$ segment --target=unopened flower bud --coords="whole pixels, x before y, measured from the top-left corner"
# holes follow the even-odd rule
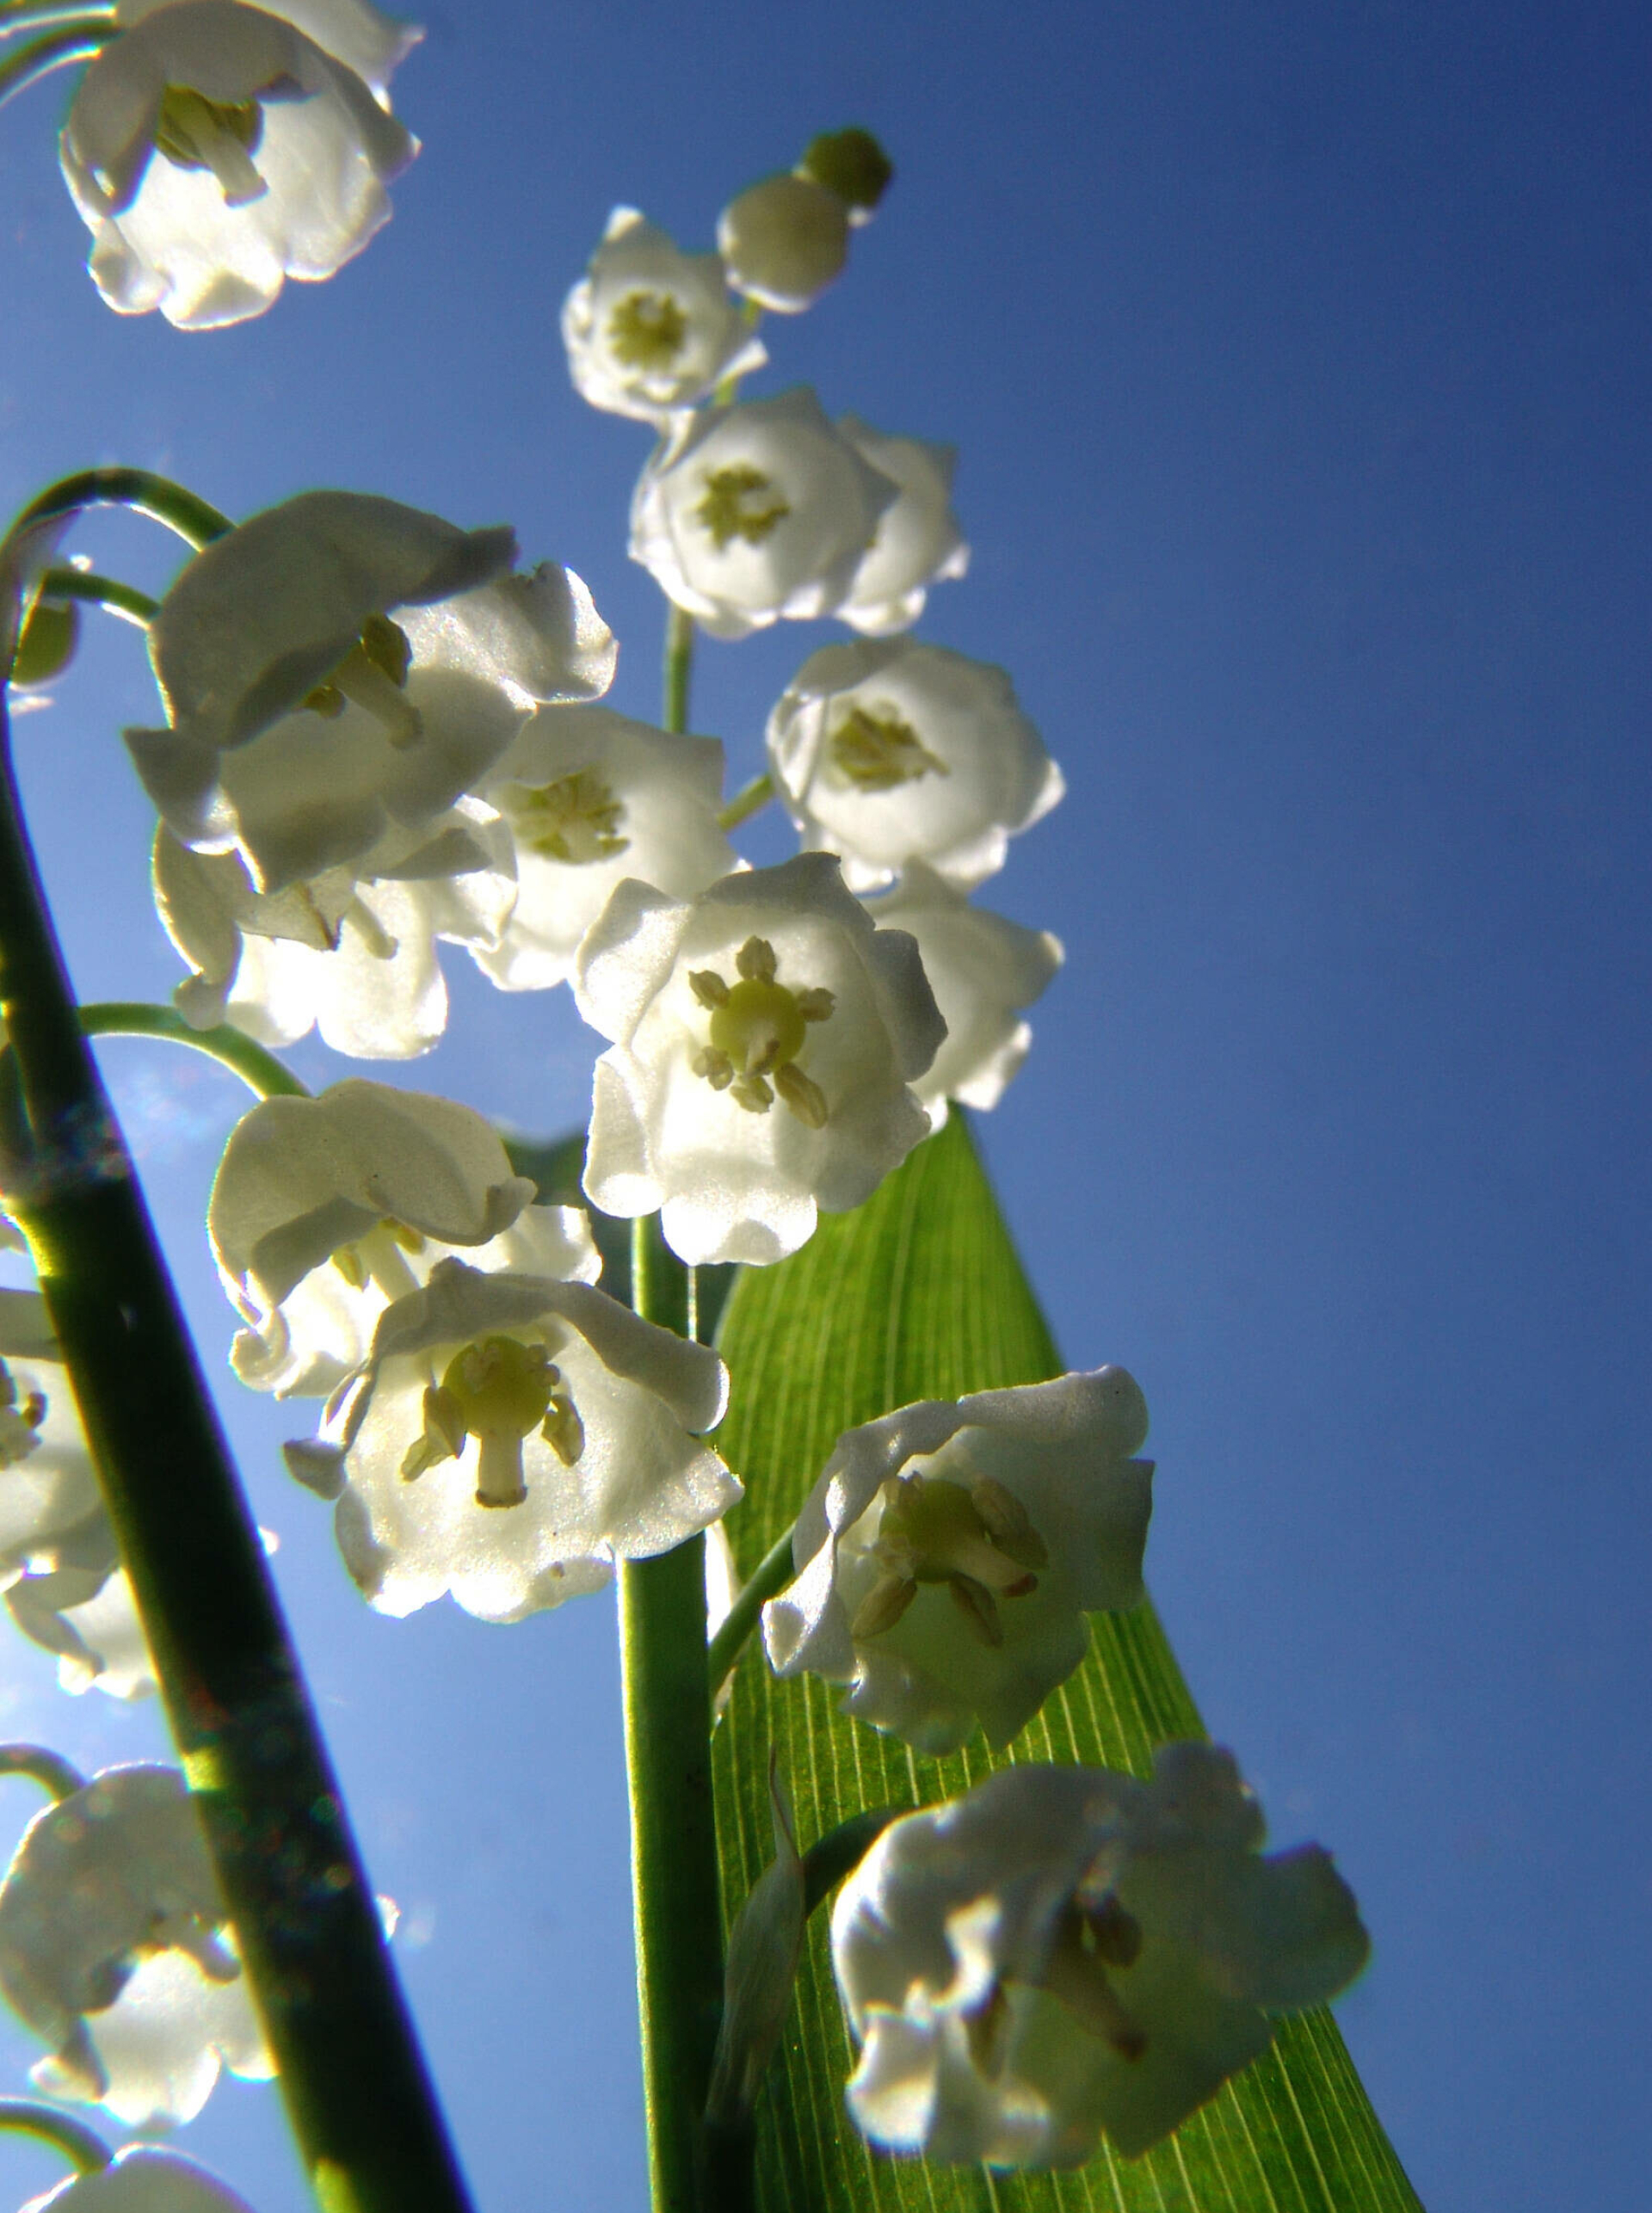
[[[811,140],[798,165],[798,174],[821,184],[841,198],[852,211],[851,219],[865,221],[880,203],[894,175],[893,165],[878,139],[862,127],[849,126],[839,131],[820,134]]]
[[[21,688],[45,685],[62,673],[72,659],[79,640],[79,610],[72,601],[53,601],[43,598],[36,601],[20,637],[9,678],[10,684]]]
[[[838,193],[808,175],[779,174],[762,180],[736,197],[719,217],[718,238],[729,282],[735,290],[780,313],[797,313],[807,309],[840,274],[846,262],[851,224],[850,207]]]

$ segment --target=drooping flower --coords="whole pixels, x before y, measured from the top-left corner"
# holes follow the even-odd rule
[[[273,2072],[232,1945],[225,1912],[183,1778],[170,1767],[139,1766],[109,1769],[34,1818],[0,1885],[0,1990],[29,2030],[52,2049],[32,2072],[39,2087],[59,2096],[101,2104],[134,2127],[192,2118],[204,2105],[222,2066],[243,2078],[268,2079]]]
[[[1152,1464],[1132,1458],[1147,1433],[1147,1408],[1138,1386],[1123,1368],[1106,1367],[1043,1384],[912,1404],[842,1435],[794,1525],[794,1583],[764,1608],[765,1647],[780,1676],[809,1672],[849,1686],[844,1710],[936,1756],[958,1749],[979,1724],[996,1749],[1008,1743],[1082,1661],[1089,1642],[1088,1612],[1125,1610],[1142,1599],[1141,1566],[1151,1506]]]
[[[251,2213],[244,2201],[205,2169],[178,2153],[138,2143],[119,2152],[108,2167],[75,2176],[25,2205],[21,2213]]]
[[[514,1174],[497,1131],[480,1114],[456,1101],[348,1078],[315,1098],[272,1098],[250,1109],[232,1131],[214,1180],[207,1224],[224,1285],[248,1325],[236,1338],[231,1361],[242,1382],[278,1395],[324,1396],[368,1360],[376,1325],[388,1306],[423,1287],[439,1262],[460,1250],[485,1267],[590,1283],[601,1266],[582,1210],[535,1205],[533,1183]]]
[[[386,88],[394,68],[422,34],[386,19],[365,0],[283,0],[266,9],[229,0],[120,0],[117,31],[87,68],[60,137],[60,160],[72,198],[94,237],[89,269],[108,304],[122,314],[159,311],[182,329],[219,328],[266,311],[289,276],[305,281],[328,278],[363,248],[391,213],[386,187],[417,153],[417,142],[390,114]]]
[[[477,965],[500,987],[512,990],[543,989],[567,980],[581,940],[620,879],[636,877],[675,897],[690,897],[737,866],[737,856],[717,822],[724,769],[720,742],[667,733],[596,706],[544,708],[530,719],[480,786],[480,795],[502,816],[514,843],[517,897],[497,946],[472,948]]]
[[[913,941],[899,931],[874,931],[829,855],[804,855],[777,867],[729,875],[687,903],[632,880],[620,884],[582,946],[575,974],[575,995],[585,1020],[615,1042],[597,1063],[584,1187],[600,1209],[627,1217],[661,1210],[666,1242],[687,1262],[773,1261],[798,1248],[812,1234],[818,1213],[857,1206],[928,1131],[928,1119],[909,1088],[932,1061],[944,1031]]]
[[[833,1962],[860,2055],[847,2094],[856,2124],[879,2147],[943,2161],[1007,2167],[1076,2167],[1093,2155],[1102,2136],[1128,2157],[1160,2140],[1268,2045],[1273,2016],[1325,2002],[1359,1970],[1370,1948],[1351,1893],[1317,1845],[1261,1858],[1264,1819],[1226,1751],[1185,1741],[1160,1748],[1150,1784],[1106,1770],[1023,1765],[994,1774],[962,1799],[906,1816],[887,1828],[843,1888],[833,1915]]]
[[[612,679],[616,646],[579,578],[553,564],[512,575],[515,536],[507,527],[465,533],[436,517],[374,496],[318,490],[255,515],[195,556],[174,582],[150,631],[151,659],[170,714],[168,728],[126,732],[139,774],[166,823],[183,843],[210,852],[240,848],[257,891],[271,892],[361,859],[388,834],[422,835],[471,789],[539,703],[598,697]]]
[[[1032,1031],[1020,1012],[1041,996],[1065,958],[1059,940],[970,904],[968,897],[921,861],[909,861],[896,887],[866,902],[878,925],[893,924],[915,937],[948,1033],[930,1068],[913,1086],[938,1127],[945,1121],[948,1099],[985,1111],[995,1106],[1031,1049]]]
[[[229,1022],[268,1045],[288,1045],[316,1026],[334,1051],[361,1058],[409,1058],[431,1049],[447,1027],[447,993],[436,950],[439,940],[481,953],[498,949],[518,895],[509,832],[490,811],[466,798],[419,832],[390,831],[357,860],[261,894],[240,853],[200,853],[180,843],[163,823],[157,830],[151,864],[157,906],[168,934],[193,971],[175,990],[175,1002],[186,1020],[200,1029]]]
[[[897,490],[828,418],[813,391],[800,386],[767,398],[704,411],[660,447],[644,468],[632,500],[630,550],[673,601],[718,638],[737,639],[781,619],[808,619],[830,613],[840,604]]]
[[[447,1258],[424,1287],[396,1302],[379,1318],[368,1364],[335,1395],[317,1439],[287,1449],[293,1473],[336,1504],[336,1532],[348,1569],[375,1608],[401,1617],[447,1593],[482,1619],[512,1622],[607,1584],[618,1559],[646,1557],[671,1549],[719,1517],[742,1494],[739,1482],[700,1435],[722,1418],[728,1374],[713,1352],[647,1322],[590,1285],[510,1273],[487,1273]]]
[[[722,263],[716,254],[686,254],[634,207],[614,208],[586,274],[570,291],[562,310],[562,329],[573,383],[583,398],[599,409],[666,426],[672,416],[705,399],[726,378],[741,376],[761,366],[767,354],[725,286]]]
[[[806,660],[768,718],[767,742],[772,774],[806,848],[830,850],[842,857],[846,881],[856,891],[875,890],[915,858],[927,862],[951,883],[969,890],[1002,866],[1009,838],[1042,818],[1063,797],[1064,780],[1022,710],[1005,670],[939,646],[893,638],[829,644]]]
[[[873,541],[854,572],[848,595],[835,613],[862,634],[883,636],[907,630],[922,613],[929,587],[938,581],[958,579],[966,574],[971,553],[950,502],[957,456],[956,447],[879,433],[854,416],[844,416],[838,425],[872,467],[897,483],[900,495],[880,517]]]
[[[16,1628],[57,1657],[62,1687],[77,1692],[93,1685],[121,1699],[141,1696],[154,1687],[154,1674],[59,1348],[38,1293],[0,1292],[0,1589]]]

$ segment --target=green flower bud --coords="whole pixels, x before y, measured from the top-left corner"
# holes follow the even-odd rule
[[[870,212],[878,206],[894,175],[893,166],[881,145],[871,133],[857,126],[819,135],[811,140],[798,165],[798,174],[830,189],[852,209]]]
[[[37,601],[22,632],[9,680],[13,685],[22,687],[37,687],[52,681],[70,664],[78,644],[80,622],[79,611],[74,601]]]

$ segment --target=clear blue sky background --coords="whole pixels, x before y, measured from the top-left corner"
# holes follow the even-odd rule
[[[578,567],[624,642],[617,704],[653,712],[660,606],[624,552],[623,515],[644,434],[585,410],[565,385],[555,314],[616,200],[705,244],[722,200],[826,126],[859,119],[885,136],[901,175],[837,293],[774,338],[766,390],[800,379],[885,429],[956,440],[973,571],[936,595],[922,634],[1005,663],[1069,774],[1068,804],[1020,847],[989,898],[1067,941],[1031,1065],[985,1134],[1007,1209],[1069,1359],[1126,1361],[1147,1389],[1161,1472],[1150,1577],[1197,1696],[1263,1795],[1278,1840],[1326,1840],[1362,1897],[1378,1952],[1341,2017],[1381,2112],[1433,2213],[1532,2213],[1644,2202],[1649,1926],[1647,1486],[1649,34],[1643,7],[1396,0],[1333,5],[658,4],[484,1],[433,16],[398,104],[427,143],[387,233],[330,287],[293,289],[265,322],[206,338],[110,317],[95,298],[51,151],[59,85],[0,118],[0,495],[9,509],[49,477],[101,459],[168,469],[237,514],[318,482],[382,491],[473,524],[514,520],[527,550]],[[287,1415],[243,1396],[229,1410],[378,1880],[407,1916],[398,1949],[484,2209],[643,2204],[613,1621],[601,1600],[502,1633],[441,1607],[399,1625],[362,1610],[333,1557],[324,1512],[276,1472]],[[108,624],[18,742],[44,860],[84,995],[163,997],[177,973],[145,897],[146,817],[114,730],[153,712],[138,638]],[[216,1150],[242,1101],[216,1071],[132,1044],[106,1052],[212,1363],[229,1336],[197,1225]],[[563,997],[500,1000],[455,962],[452,1040],[409,1076],[547,1131],[582,1119],[593,1043]],[[157,1743],[156,1717],[59,1699],[43,1661],[15,1646],[0,1656],[0,1721],[91,1760],[138,1756]],[[767,704],[827,626],[703,654],[694,718],[750,774]],[[186,2138],[268,2213],[303,2202],[272,2095],[229,2087]],[[110,521],[80,542],[139,582],[174,558],[152,530]],[[0,2204],[52,2171],[11,2142],[0,2150]]]

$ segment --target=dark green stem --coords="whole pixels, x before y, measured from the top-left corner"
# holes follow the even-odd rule
[[[51,601],[77,601],[93,603],[145,629],[159,612],[160,602],[136,588],[96,572],[67,567],[52,567],[45,571],[40,584],[40,598]]]
[[[96,53],[109,33],[106,25],[81,19],[65,23],[18,51],[0,67],[0,107],[34,82],[59,68],[86,59]]]
[[[663,666],[663,728],[675,734],[684,734],[688,729],[690,689],[696,629],[693,617],[674,605],[669,608]]]
[[[79,1025],[87,1037],[120,1036],[157,1039],[188,1048],[229,1068],[261,1099],[285,1096],[310,1097],[309,1088],[267,1049],[229,1024],[204,1030],[195,1029],[171,1008],[148,1002],[96,1002],[79,1008]]]
[[[231,519],[186,488],[151,472],[124,466],[83,471],[50,486],[18,515],[9,535],[15,535],[35,524],[72,515],[100,505],[120,505],[143,514],[169,527],[198,550],[233,528]]]
[[[759,1618],[762,1604],[782,1589],[793,1575],[792,1532],[789,1528],[779,1538],[736,1597],[726,1617],[711,1640],[707,1655],[708,1675],[714,1696],[734,1667]]]
[[[466,2195],[386,1951],[379,1915],[269,1578],[263,1550],[213,1411],[117,1125],[79,1022],[25,832],[0,708],[0,1009],[20,1070],[31,1156],[5,1204],[26,1236],[75,1391],[187,1775],[199,1808],[306,2167],[328,2213],[467,2213]]]
[[[663,1556],[621,1563],[619,1573],[626,1749],[631,1800],[634,1908],[651,2201],[656,2213],[718,2213],[698,2191],[700,2130],[721,2007],[723,1976],[718,1865],[710,1768],[711,1704],[706,1663],[703,1538],[697,1536]],[[659,1239],[656,1220],[644,1217],[633,1225],[632,1304],[644,1317],[669,1323],[687,1301],[683,1273]]]
[[[28,2100],[0,2099],[0,2130],[33,2135],[65,2154],[80,2175],[101,2171],[111,2165],[112,2154],[107,2144],[95,2131],[67,2115]]]
[[[719,827],[726,831],[740,825],[760,811],[776,795],[773,775],[766,771],[751,780],[719,811],[717,819]]]
[[[65,1759],[48,1748],[25,1743],[0,1744],[0,1775],[24,1775],[40,1785],[58,1803],[85,1787],[87,1778]]]

